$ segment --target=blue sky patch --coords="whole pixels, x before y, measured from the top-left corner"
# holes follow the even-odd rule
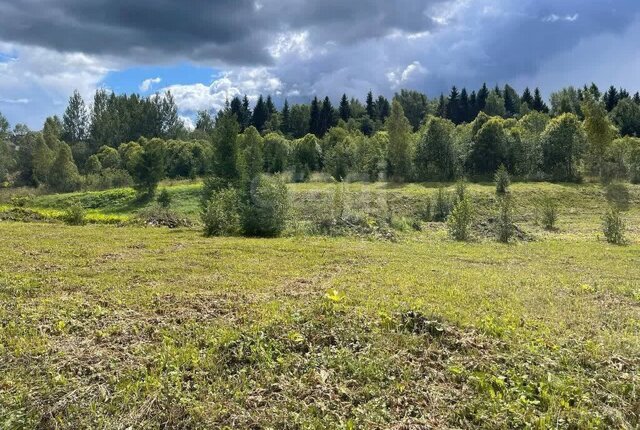
[[[186,85],[198,83],[209,85],[220,72],[215,68],[198,66],[187,63],[183,63],[171,66],[144,66],[134,67],[118,71],[109,72],[102,82],[103,86],[112,90],[117,93],[140,93],[144,95],[152,94],[159,89],[176,84]],[[147,91],[141,91],[140,86],[147,79],[154,79],[159,77],[161,82],[154,82]]]

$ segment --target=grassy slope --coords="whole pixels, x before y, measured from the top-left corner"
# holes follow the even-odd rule
[[[0,427],[89,428],[225,427],[230,428],[433,428],[521,428],[634,428],[640,425],[640,273],[639,244],[618,248],[596,240],[597,214],[604,205],[596,188],[524,184],[513,187],[523,210],[537,189],[553,193],[580,210],[564,211],[561,233],[544,235],[536,242],[505,245],[488,242],[461,244],[450,242],[439,229],[408,235],[396,243],[339,238],[297,237],[268,240],[233,238],[203,239],[196,231],[104,226],[69,227],[57,224],[0,223],[3,257],[0,261]],[[297,198],[315,200],[308,195],[327,185],[293,185]],[[425,187],[410,185],[401,190],[407,195],[425,193]],[[473,191],[489,199],[490,187],[473,186]],[[339,291],[326,298],[329,288]],[[186,195],[196,195],[188,185]]]

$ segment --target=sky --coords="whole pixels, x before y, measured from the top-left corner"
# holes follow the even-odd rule
[[[342,93],[363,99],[369,91],[389,97],[402,88],[419,90],[434,98],[454,85],[477,89],[484,82],[491,86],[509,83],[517,89],[539,86],[545,95],[564,86],[596,82],[600,87],[621,86],[633,92],[640,90],[640,1],[634,0],[311,0],[135,0],[0,0],[0,111],[13,124],[22,123],[39,130],[47,115],[62,114],[71,93],[77,88],[89,105],[96,88],[147,95],[170,89],[187,124],[198,110],[219,110],[231,97],[247,94],[252,102],[260,94],[270,94],[278,101],[305,102],[314,96],[330,96],[336,104]]]

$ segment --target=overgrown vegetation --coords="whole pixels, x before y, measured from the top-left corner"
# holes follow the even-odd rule
[[[637,409],[640,362],[638,329],[637,246],[611,247],[578,233],[569,240],[553,238],[507,248],[486,242],[460,245],[427,230],[412,240],[393,243],[345,238],[222,239],[205,241],[193,231],[101,226],[89,228],[2,222],[3,254],[0,264],[0,428],[94,427],[98,424],[111,428],[201,427],[206,428],[361,428],[378,429],[412,427],[455,428],[636,428],[640,423]],[[481,201],[483,193],[471,185],[473,198]],[[493,187],[486,186],[483,195],[494,196]]]
[[[612,206],[606,213],[603,218],[603,232],[607,242],[612,244],[621,245],[625,243],[625,224],[619,210]]]

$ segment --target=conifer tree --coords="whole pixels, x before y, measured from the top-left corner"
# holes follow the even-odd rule
[[[526,87],[521,97],[521,104],[527,104],[530,110],[533,108],[534,100],[529,88],[530,87]]]
[[[479,91],[478,90],[477,97],[477,103],[476,108],[478,112],[482,111],[485,107],[487,99],[489,95],[489,91],[485,82]]]
[[[216,123],[213,138],[214,147],[213,174],[222,179],[228,181],[233,181],[237,179],[238,175],[236,163],[237,157],[237,138],[239,131],[239,125],[234,115],[228,112],[222,115]]]
[[[369,91],[367,95],[366,102],[366,112],[369,117],[374,121],[377,117],[376,107],[373,99],[373,95],[371,91]]]
[[[254,109],[251,123],[259,132],[263,131],[267,122],[269,118],[269,110],[267,105],[264,100],[262,95],[260,95]]]
[[[289,135],[291,131],[291,114],[288,102],[289,101],[285,99],[285,100],[281,114],[282,120],[280,126],[280,131],[285,135]]]
[[[549,108],[543,100],[539,88],[534,89],[534,97],[533,104],[531,108],[539,112],[545,113],[549,113]]]
[[[66,143],[62,143],[59,147],[58,152],[49,170],[47,178],[47,183],[50,188],[56,191],[63,192],[68,192],[76,190],[80,188],[81,180],[77,167],[74,163],[70,147]]]
[[[460,106],[459,93],[456,87],[457,86],[453,86],[451,90],[446,108],[446,118],[450,119],[453,123],[457,124],[460,123]]]
[[[63,118],[63,137],[66,142],[74,143],[84,141],[87,137],[89,129],[89,116],[84,102],[79,92],[76,90],[70,98],[69,103],[65,111]]]
[[[345,93],[343,95],[340,102],[339,110],[339,114],[341,119],[346,122],[348,121],[351,115],[350,110],[350,104]]]
[[[314,97],[311,104],[309,120],[309,132],[317,136],[320,136],[321,130],[320,105],[320,103],[317,98],[318,97]]]

